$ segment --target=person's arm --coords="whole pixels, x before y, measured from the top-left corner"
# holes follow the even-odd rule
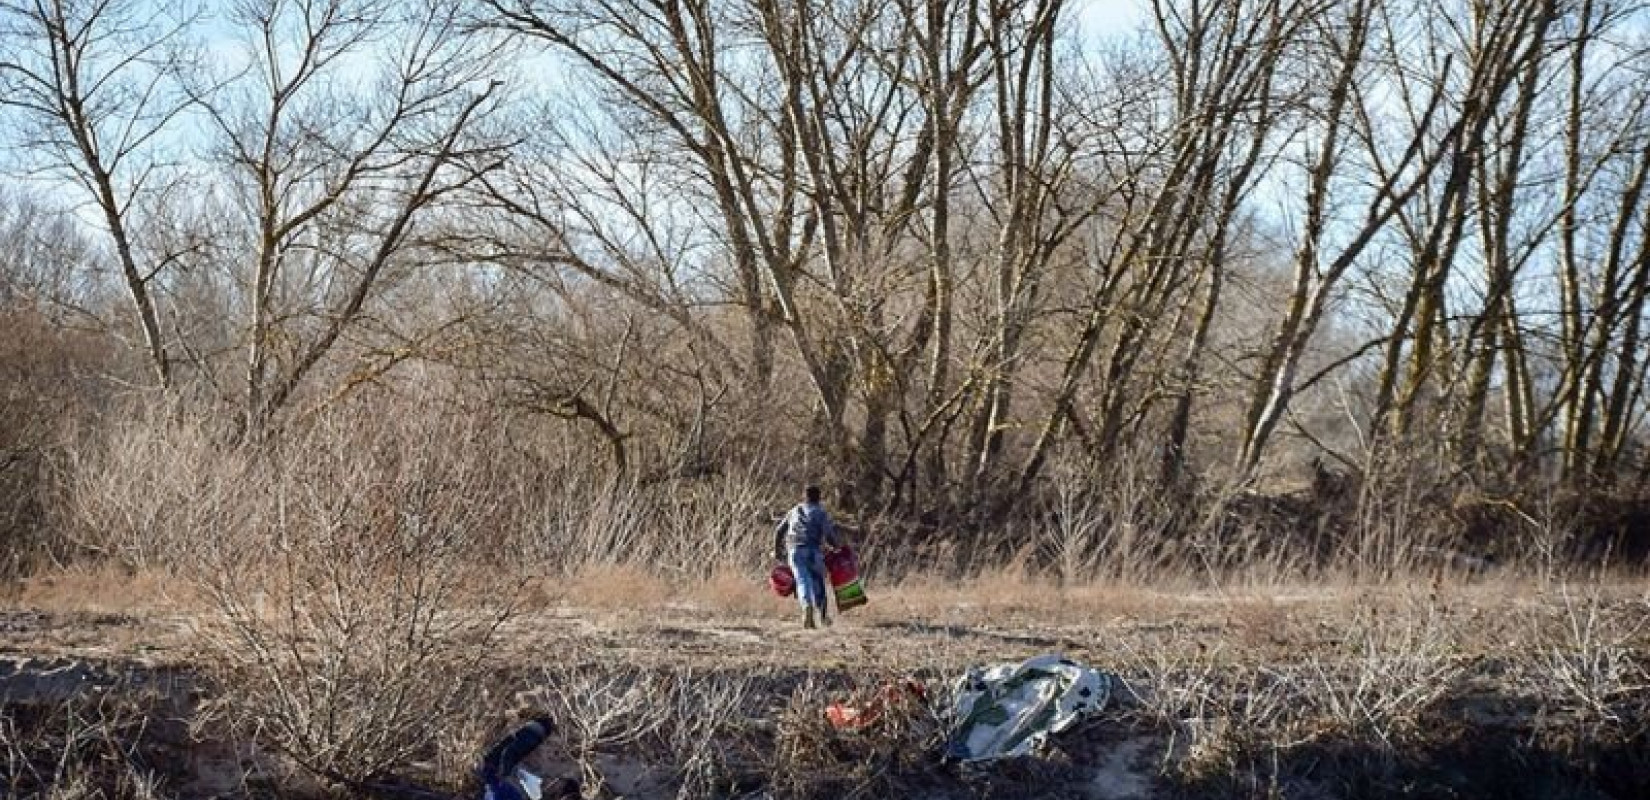
[[[477,772],[488,785],[508,779],[522,760],[546,740],[555,727],[553,721],[545,715],[530,721],[496,743],[485,754]]]
[[[789,524],[790,515],[788,511],[780,520],[775,530],[773,549],[775,560],[781,561],[785,561],[784,544],[784,536]]]

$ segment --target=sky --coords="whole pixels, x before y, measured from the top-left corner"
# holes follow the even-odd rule
[[[181,7],[193,7],[205,13],[193,30],[210,64],[207,70],[223,76],[234,72],[237,64],[244,63],[248,42],[245,32],[236,30],[228,18],[233,0],[137,0],[134,18],[164,19],[168,10],[175,12]],[[1130,34],[1138,29],[1145,17],[1148,0],[1068,0],[1066,12],[1084,49],[1092,43]],[[95,226],[99,216],[78,200],[79,190],[67,182],[65,174],[55,171],[38,172],[27,168],[8,172],[30,174],[26,182],[33,192],[71,199],[77,214]],[[178,151],[175,156],[184,161],[190,160],[186,154],[205,120],[191,119],[175,127],[178,136],[167,147]],[[9,162],[23,153],[0,153],[0,160]],[[554,77],[539,72],[539,79],[554,81]],[[519,74],[533,75],[532,69]],[[17,161],[6,166],[21,166]]]
[[[1100,38],[1128,33],[1146,17],[1146,0],[1075,0],[1072,6],[1073,16],[1084,36]]]

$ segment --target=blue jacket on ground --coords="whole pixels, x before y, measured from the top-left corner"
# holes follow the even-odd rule
[[[549,717],[542,717],[527,723],[495,744],[487,751],[476,771],[484,786],[483,800],[527,800],[529,794],[515,781],[515,773],[518,763],[534,750],[548,737],[554,726]]]

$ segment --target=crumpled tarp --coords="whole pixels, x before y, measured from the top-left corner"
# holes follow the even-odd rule
[[[1050,735],[1069,729],[1087,716],[1101,710],[1108,701],[1113,681],[1111,676],[1057,655],[1042,655],[1018,664],[1004,664],[985,669],[973,668],[962,678],[957,691],[947,757],[969,763],[1030,754]]]

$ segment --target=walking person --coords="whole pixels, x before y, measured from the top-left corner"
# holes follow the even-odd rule
[[[816,484],[805,487],[805,500],[790,510],[775,529],[774,548],[775,559],[789,563],[796,580],[796,593],[804,609],[803,624],[805,628],[815,628],[816,612],[819,623],[829,627],[831,623],[828,608],[829,585],[824,560],[824,547],[834,549],[843,545],[835,525],[821,503],[821,490]]]

